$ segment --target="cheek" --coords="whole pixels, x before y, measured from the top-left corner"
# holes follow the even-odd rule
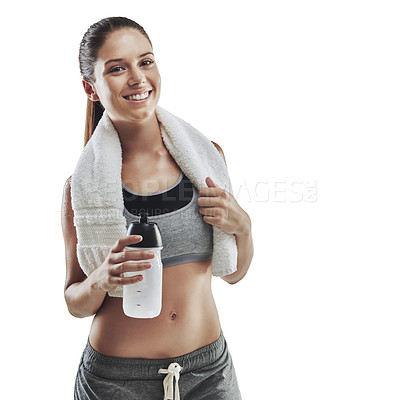
[[[157,68],[154,68],[150,73],[149,77],[153,83],[155,85],[159,88],[160,88],[161,82],[161,77]]]
[[[109,82],[104,82],[100,90],[100,99],[104,105],[112,103],[114,100],[119,98],[120,88],[120,84],[114,80]]]

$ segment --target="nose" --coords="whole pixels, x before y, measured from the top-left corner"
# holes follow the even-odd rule
[[[145,75],[138,69],[132,69],[128,80],[128,85],[131,86],[141,86],[145,84],[146,80]]]

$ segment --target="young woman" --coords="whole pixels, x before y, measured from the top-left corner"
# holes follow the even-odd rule
[[[218,145],[205,139],[192,127],[158,107],[161,81],[150,40],[141,26],[126,17],[105,18],[91,26],[82,39],[79,57],[84,89],[88,97],[85,148],[73,176],[67,180],[64,188],[62,222],[66,251],[66,269],[65,298],[70,313],[77,317],[94,316],[88,342],[82,356],[75,385],[75,399],[157,399],[166,398],[232,400],[241,399],[233,364],[221,328],[211,289],[212,274],[232,284],[241,280],[247,272],[253,256],[250,218],[227,189],[223,153]],[[138,236],[125,236],[127,226],[137,219],[138,210],[149,212],[149,219],[160,225],[164,244],[162,252],[163,270],[162,310],[158,317],[147,319],[132,318],[125,315],[122,308],[121,287],[137,284],[144,276],[124,277],[125,272],[146,271],[150,266],[147,261],[155,255],[138,249],[126,250],[126,246],[143,240]],[[193,138],[195,146],[187,145],[187,137]]]

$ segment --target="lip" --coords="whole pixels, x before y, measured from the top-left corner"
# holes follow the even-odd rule
[[[146,89],[148,90],[135,91],[123,96],[122,96],[127,102],[137,104],[143,103],[147,101],[151,96],[152,92],[152,89]],[[147,92],[148,92],[148,96],[144,99],[140,100],[130,100],[125,97],[128,97],[134,95],[140,95]]]

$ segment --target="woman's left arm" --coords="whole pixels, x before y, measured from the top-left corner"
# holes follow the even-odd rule
[[[237,260],[237,271],[232,274],[221,277],[230,284],[235,284],[245,277],[252,260],[254,251],[251,229],[251,221],[249,216],[239,205],[233,195],[216,185],[210,177],[206,177],[207,188],[200,189],[198,203],[200,212],[203,216],[204,221],[219,228],[226,233],[235,235],[238,253]],[[216,143],[212,142],[219,151],[225,161],[222,149]]]

